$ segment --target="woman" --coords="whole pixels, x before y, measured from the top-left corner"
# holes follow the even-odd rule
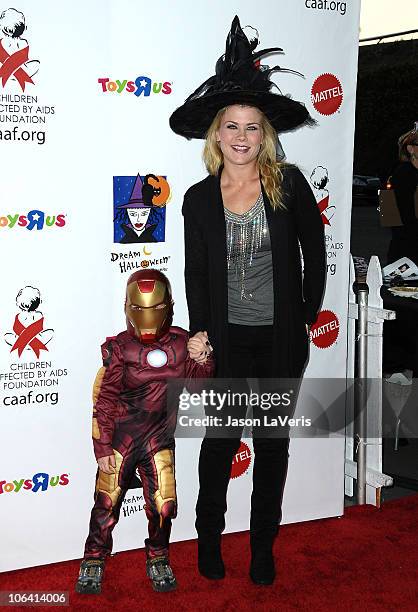
[[[300,377],[308,354],[308,326],[315,321],[324,289],[325,259],[323,224],[313,194],[298,168],[276,163],[277,132],[292,129],[311,120],[304,106],[287,97],[270,93],[269,69],[259,68],[254,62],[264,52],[252,53],[255,43],[247,41],[236,16],[227,40],[226,54],[217,63],[215,76],[202,85],[171,117],[170,124],[174,131],[189,137],[206,138],[204,158],[210,176],[189,189],[185,196],[183,210],[185,225],[185,274],[191,333],[203,332],[214,351],[218,377],[240,379],[255,376],[265,379],[272,377]],[[254,436],[254,462],[250,528],[251,554],[250,576],[256,584],[271,584],[275,577],[272,549],[281,516],[281,503],[288,462],[288,437],[263,438]],[[200,490],[196,509],[197,519],[199,572],[208,578],[221,579],[225,574],[220,542],[225,523],[226,495],[232,460],[240,445],[240,433],[234,429],[228,438],[206,437],[202,443],[199,465]],[[303,285],[299,243],[304,257]]]
[[[392,263],[403,257],[408,257],[418,266],[418,222],[415,212],[415,204],[418,181],[418,132],[415,128],[400,137],[398,141],[400,162],[391,177],[390,182],[395,192],[396,200],[403,226],[392,227],[392,237],[388,253],[388,263]],[[418,327],[415,313],[405,308],[398,309],[396,321],[385,324],[384,347],[384,367],[387,372],[403,372],[407,370],[412,370],[416,378],[418,374]],[[398,274],[402,272],[402,266],[394,273]]]
[[[391,263],[402,257],[408,257],[418,265],[418,221],[415,214],[415,200],[418,183],[418,132],[415,128],[400,137],[398,141],[400,162],[391,177],[390,181],[395,193],[398,208],[403,225],[399,227],[392,227],[392,239],[389,247],[388,258],[388,263]]]

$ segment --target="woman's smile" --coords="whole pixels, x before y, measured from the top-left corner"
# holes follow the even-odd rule
[[[240,154],[245,153],[247,153],[250,149],[250,147],[245,145],[231,145],[231,148],[236,152]]]

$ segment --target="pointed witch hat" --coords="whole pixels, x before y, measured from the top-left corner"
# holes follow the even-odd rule
[[[153,205],[144,201],[143,194],[143,183],[141,178],[139,174],[138,174],[135,180],[131,194],[128,202],[124,204],[118,206],[118,208],[124,209],[131,208],[149,208]]]
[[[174,132],[187,138],[204,138],[213,120],[220,109],[233,104],[244,104],[257,107],[264,113],[277,132],[285,132],[307,124],[313,125],[315,122],[304,105],[280,93],[272,93],[271,89],[276,86],[269,78],[272,72],[291,72],[302,76],[298,72],[276,66],[270,68],[259,65],[259,59],[263,56],[274,52],[283,53],[283,49],[275,47],[253,52],[258,43],[257,38],[249,41],[240,25],[239,19],[236,15],[227,38],[225,54],[219,58],[216,64],[216,74],[200,85],[170,117],[170,127]]]

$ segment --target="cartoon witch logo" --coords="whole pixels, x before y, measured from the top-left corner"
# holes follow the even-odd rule
[[[22,90],[25,91],[26,83],[34,84],[32,77],[38,72],[40,62],[37,60],[29,60],[29,45],[27,40],[21,37],[26,30],[25,17],[23,13],[13,8],[9,8],[0,13],[0,73],[1,83],[4,88],[9,79],[18,82]]]
[[[12,332],[7,332],[4,336],[5,342],[12,347],[10,352],[17,350],[19,358],[24,351],[32,351],[38,359],[42,350],[48,351],[47,345],[53,336],[54,329],[44,329],[44,318],[42,312],[38,309],[42,301],[40,295],[39,289],[31,286],[26,286],[18,292],[16,299],[16,303],[20,311],[15,317]]]
[[[165,240],[165,206],[170,196],[170,188],[165,177],[148,174],[142,178],[139,174],[135,177],[114,177],[114,242],[124,244],[161,242]]]
[[[310,181],[315,190],[314,193],[324,225],[330,225],[330,221],[335,213],[335,206],[330,206],[330,196],[327,187],[329,181],[328,170],[322,166],[316,166],[312,172],[310,177]]]

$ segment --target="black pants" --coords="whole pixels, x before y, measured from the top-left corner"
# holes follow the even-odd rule
[[[253,437],[254,448],[253,489],[251,499],[251,510],[250,529],[252,550],[271,549],[281,518],[282,499],[288,464],[288,437],[274,438]],[[227,509],[226,498],[230,475],[232,461],[240,445],[239,437],[218,439],[206,437],[202,442],[199,464],[199,477],[200,487],[196,510],[196,527],[199,537],[209,542],[217,540],[224,529],[225,525],[224,515]],[[272,326],[249,326],[229,325],[230,362],[233,379],[273,377],[274,367],[272,360]]]

